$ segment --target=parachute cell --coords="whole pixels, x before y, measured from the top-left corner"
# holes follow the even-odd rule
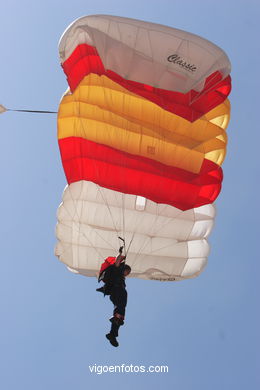
[[[118,246],[117,236],[124,236],[128,247],[127,261],[132,268],[132,276],[148,279],[169,280],[180,280],[198,275],[205,266],[209,250],[207,238],[212,228],[215,213],[213,203],[221,190],[222,174],[221,165],[225,157],[227,140],[226,129],[229,121],[230,105],[227,97],[231,89],[230,64],[224,52],[213,44],[195,35],[168,27],[119,17],[98,15],[84,17],[73,23],[62,36],[59,47],[62,66],[67,76],[70,88],[63,97],[59,108],[58,121],[58,139],[64,169],[68,183],[58,214],[56,255],[72,270],[88,276],[96,276],[104,258],[113,255]],[[138,198],[143,200],[138,206]]]

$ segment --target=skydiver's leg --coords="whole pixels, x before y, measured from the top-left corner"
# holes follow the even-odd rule
[[[110,335],[111,333],[114,337],[118,337],[118,332],[120,325],[118,321],[113,317],[112,316],[111,323],[112,321],[111,326]]]
[[[110,298],[114,305],[113,317],[110,318],[111,323],[111,328],[110,332],[114,337],[118,337],[118,335],[119,327],[123,325],[124,323],[125,309],[127,302],[127,293],[125,289],[116,289]]]

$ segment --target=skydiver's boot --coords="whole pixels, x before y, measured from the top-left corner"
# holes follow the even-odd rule
[[[119,345],[118,341],[117,341],[115,336],[113,334],[109,333],[105,335],[107,336],[106,337],[109,341],[112,346],[116,347],[120,346]]]
[[[110,335],[111,333],[114,337],[118,337],[118,333],[120,325],[116,323],[112,322],[111,326]]]
[[[113,346],[117,347],[119,345],[117,339],[116,341],[116,337],[118,337],[118,331],[120,326],[120,322],[118,318],[113,316],[109,319],[111,323],[111,328],[110,333],[107,334],[106,337],[110,342]]]
[[[105,291],[104,286],[96,289],[97,292],[101,292],[101,293],[105,294]]]

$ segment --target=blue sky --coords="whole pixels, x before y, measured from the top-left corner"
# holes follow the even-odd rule
[[[54,256],[56,213],[66,181],[61,164],[56,137],[56,116],[10,113],[6,113],[0,116],[1,143],[0,164],[1,189],[0,194],[1,213],[0,332],[0,388],[7,390],[40,390],[61,388],[65,390],[122,386],[126,389],[143,388],[156,389],[160,387],[182,390],[202,390],[259,389],[260,378],[257,368],[259,361],[259,251],[258,247],[259,221],[259,106],[259,9],[259,1],[182,1],[178,0],[146,1],[55,1],[8,1],[1,5],[0,24],[1,47],[0,102],[10,108],[20,108],[56,110],[61,96],[67,87],[66,79],[59,65],[57,45],[63,30],[76,18],[89,14],[115,14],[160,23],[192,32],[214,42],[226,51],[232,63],[233,90],[231,95],[232,117],[228,130],[229,140],[227,157],[223,166],[225,178],[222,192],[217,201],[218,213],[216,224],[210,239],[212,249],[207,268],[199,278],[179,283],[163,283],[152,281],[128,280],[129,299],[126,324],[120,331],[120,348],[114,349],[104,339],[113,305],[95,292],[96,280],[71,274]],[[169,373],[152,373],[126,374],[110,373],[99,375],[90,372],[89,365],[168,365]]]

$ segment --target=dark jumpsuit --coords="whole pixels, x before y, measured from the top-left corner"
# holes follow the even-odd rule
[[[127,304],[127,294],[125,281],[124,270],[124,264],[120,264],[118,268],[115,265],[111,266],[110,271],[109,279],[110,279],[109,287],[111,292],[110,299],[114,305],[113,317],[111,320],[112,324],[110,333],[117,337],[118,335],[118,330],[120,326],[124,324],[125,309]]]

